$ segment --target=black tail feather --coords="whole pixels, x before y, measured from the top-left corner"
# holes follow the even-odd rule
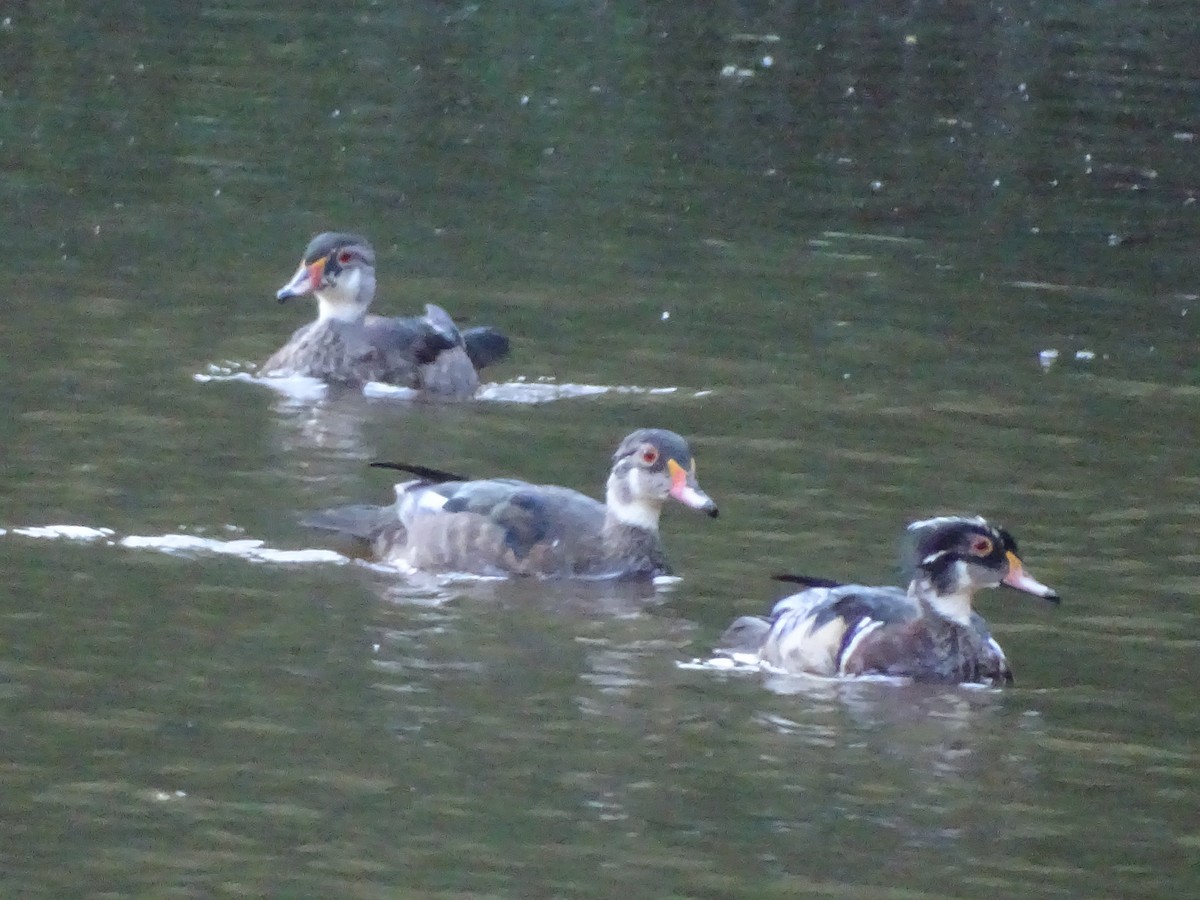
[[[845,583],[837,581],[818,577],[795,574],[782,573],[772,575],[771,579],[775,581],[800,585],[808,588],[835,588],[840,587]]]
[[[473,480],[467,476],[457,474],[443,470],[416,464],[411,464],[400,462],[377,461],[369,464],[371,467],[405,472],[426,480],[437,483],[464,481]]]

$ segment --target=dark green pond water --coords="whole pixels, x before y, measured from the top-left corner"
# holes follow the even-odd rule
[[[539,3],[10,4],[0,11],[0,219],[6,244],[0,506],[0,893],[7,897],[1016,897],[1185,897],[1200,894],[1196,675],[1200,516],[1196,99],[1200,92],[1193,4],[1158,0],[1141,4]],[[681,582],[659,593],[538,583],[438,585],[348,562],[297,523],[307,509],[388,497],[390,478],[365,464],[382,457],[560,483],[599,493],[615,442],[637,426],[672,427],[691,438],[718,521],[670,509],[663,530]],[[980,512],[1015,531],[1030,569],[1065,597],[1058,610],[995,591],[979,602],[1016,669],[1017,686],[1002,692],[828,683],[691,669],[735,615],[768,609],[778,570],[891,582],[896,539],[907,520],[950,511]],[[365,231],[379,249],[380,310],[398,314],[438,301],[462,320],[502,325],[515,344],[486,401],[445,407],[349,394],[304,402],[250,383],[196,378],[261,362],[312,310],[272,301],[311,234],[332,227]],[[530,383],[619,389],[533,404]],[[112,530],[91,541],[28,529],[54,524]]]

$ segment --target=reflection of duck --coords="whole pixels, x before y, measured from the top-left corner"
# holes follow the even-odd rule
[[[318,319],[298,329],[284,346],[263,363],[261,373],[270,376],[308,376],[334,382],[361,383],[377,381],[413,388],[441,396],[470,397],[478,387],[478,370],[507,355],[509,340],[499,332],[485,327],[460,332],[448,314],[437,305],[427,305],[424,317],[387,318],[366,313],[375,295],[375,253],[368,240],[358,235],[328,232],[316,236],[306,248],[301,264],[290,281],[276,293],[279,302],[311,293],[317,298]]]
[[[906,677],[926,682],[1012,682],[1012,674],[1002,649],[991,636],[986,621],[972,610],[972,596],[980,589],[1003,584],[1057,603],[1058,594],[1026,573],[1011,535],[979,518],[947,516],[914,523],[907,529],[913,545],[915,571],[907,592],[899,588],[846,585],[798,576],[782,576],[809,588],[779,601],[768,618],[749,616],[737,619],[723,635],[721,652],[756,655],[761,661],[785,670],[829,676],[874,674]]]
[[[716,517],[717,507],[698,485],[691,451],[682,436],[663,429],[641,429],[627,436],[617,449],[607,484],[605,504],[566,487],[533,484],[513,479],[468,480],[424,467],[391,465],[423,477],[396,485],[397,501],[387,507],[357,506],[324,511],[307,518],[307,525],[368,540],[381,559],[429,572],[459,572],[486,575],[527,575],[593,578],[649,578],[669,572],[659,532],[660,511],[668,497]]]

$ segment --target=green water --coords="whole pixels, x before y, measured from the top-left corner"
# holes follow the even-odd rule
[[[1200,582],[1194,251],[1200,167],[1193,120],[1198,81],[1189,4],[847,7],[843,4],[525,4],[20,5],[0,20],[0,203],[7,252],[0,534],[0,886],[5,896],[613,897],[1184,897],[1197,892],[1196,603]],[[436,586],[351,564],[258,562],[239,555],[121,548],[120,537],[180,534],[295,551],[326,546],[297,523],[304,510],[388,497],[388,477],[364,464],[385,457],[600,490],[616,441],[637,426],[671,427],[692,439],[703,485],[723,511],[715,522],[675,507],[663,519],[669,553],[684,581],[661,593],[543,584]],[[1015,532],[1031,570],[1065,597],[1057,611],[999,591],[979,603],[1016,669],[1016,688],[998,692],[822,684],[688,669],[734,616],[770,606],[773,571],[891,581],[896,537],[907,520],[945,511],[981,512]],[[310,312],[272,299],[314,231],[361,229],[379,249],[380,309],[399,314],[437,301],[463,320],[498,324],[513,336],[513,356],[488,377],[679,390],[445,407],[348,396],[296,403],[250,383],[194,380],[214,365],[261,362]],[[53,523],[114,529],[111,539],[79,542],[22,536],[12,529]]]

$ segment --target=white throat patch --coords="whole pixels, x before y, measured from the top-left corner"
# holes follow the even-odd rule
[[[927,577],[923,576],[915,583],[919,595],[941,616],[962,625],[969,625],[971,620],[973,589],[967,564],[961,560],[956,560],[953,567],[953,582],[956,589],[949,593],[940,594],[935,590]]]
[[[362,276],[361,269],[353,269],[344,272],[340,280],[335,284],[315,292],[318,303],[318,320],[357,321],[363,317],[366,307],[359,303],[358,299]]]
[[[631,498],[627,502],[618,476],[614,475],[610,477],[606,492],[606,504],[609,516],[620,523],[650,531],[658,530],[662,503],[648,499],[644,493],[642,484],[643,474],[641,470],[636,468],[629,471],[626,477]]]

